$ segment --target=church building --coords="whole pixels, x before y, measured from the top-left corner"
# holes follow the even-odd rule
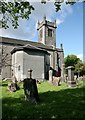
[[[53,72],[53,76],[59,77],[63,78],[64,74],[64,52],[62,44],[60,44],[60,48],[56,48],[56,28],[57,28],[56,24],[56,20],[53,22],[48,21],[47,22],[46,17],[44,17],[42,22],[40,22],[38,21],[37,29],[38,31],[38,42],[34,42],[26,40],[19,40],[11,38],[6,38],[4,37],[0,38],[0,46],[2,59],[0,61],[0,73],[2,77],[2,79],[7,78],[12,78],[12,72],[18,81],[19,81],[24,79],[30,76],[29,75],[28,69],[32,69],[32,78],[38,79],[41,80],[41,79],[46,80],[44,79],[48,80],[49,78],[49,70],[52,70]],[[5,61],[4,59],[5,57]]]

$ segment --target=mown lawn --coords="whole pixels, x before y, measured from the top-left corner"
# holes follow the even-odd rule
[[[42,82],[42,83],[37,85],[39,94],[40,102],[37,104],[33,104],[35,103],[28,102],[24,100],[24,93],[22,84],[20,84],[20,90],[19,90],[14,93],[10,93],[7,89],[7,81],[3,81],[2,84],[2,119],[5,120],[14,120],[12,119],[18,120],[22,120],[20,119],[27,120],[41,120],[56,119],[61,120],[59,119],[70,120],[74,119],[75,120],[80,119],[84,119],[85,111],[85,92],[83,84],[83,81],[80,81],[78,86],[75,88],[68,88],[66,84],[67,83],[64,83],[60,86],[54,86],[52,85],[48,82]]]

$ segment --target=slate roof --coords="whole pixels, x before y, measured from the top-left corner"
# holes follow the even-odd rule
[[[27,49],[31,50],[44,52],[48,54],[49,54],[47,51],[37,47],[29,44],[27,44],[27,45],[14,48],[11,52],[11,54],[12,54],[17,51],[24,50],[29,50]]]
[[[43,49],[44,50],[58,51],[59,52],[64,51],[62,49],[56,48],[55,49],[51,46],[48,46],[38,42],[35,42],[27,40],[22,40],[11,38],[4,37],[0,37],[0,44],[6,44],[16,46],[24,46],[28,44],[36,47],[39,48]],[[31,46],[30,47],[31,50]]]

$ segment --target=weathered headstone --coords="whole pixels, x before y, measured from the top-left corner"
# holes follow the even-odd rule
[[[51,70],[49,70],[49,82],[52,82],[53,78],[53,71]]]
[[[23,84],[25,96],[25,100],[31,101],[34,102],[38,102],[39,101],[39,97],[37,88],[36,81],[35,79],[32,79],[32,70],[31,69],[27,71],[30,73],[30,78],[27,78],[23,80]]]
[[[8,90],[11,92],[15,92],[15,91],[20,89],[18,85],[16,84],[18,83],[10,82],[12,83],[8,83]]]
[[[68,72],[68,82],[67,82],[69,87],[76,87],[76,81],[74,79],[74,67],[72,66],[70,66],[67,68]]]
[[[61,85],[60,81],[61,83],[61,77],[57,77],[53,76],[53,79],[52,84],[56,86],[60,86]]]
[[[31,78],[27,78],[23,80],[23,84],[25,96],[25,100],[31,101],[34,102],[38,102],[39,101],[39,97],[36,83],[36,80]]]

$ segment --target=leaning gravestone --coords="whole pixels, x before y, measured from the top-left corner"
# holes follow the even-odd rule
[[[32,70],[31,69],[27,71],[30,73],[30,78],[27,78],[23,80],[23,84],[25,96],[25,100],[28,100],[29,102],[29,100],[33,102],[38,102],[39,101],[39,97],[37,88],[36,81],[35,79],[32,79]]]
[[[36,83],[36,80],[31,78],[27,78],[23,80],[23,84],[25,96],[25,100],[34,102],[38,102],[39,101],[39,97]]]
[[[57,77],[53,76],[53,79],[52,84],[56,86],[60,86],[61,85],[60,81],[61,83],[61,77]]]
[[[17,84],[17,80],[14,74],[13,75],[13,70],[12,72],[12,82],[8,83],[8,90],[11,92],[15,92],[15,91],[20,89],[20,88]]]
[[[15,91],[20,89],[18,85],[16,84],[18,83],[10,82],[12,83],[8,83],[8,90],[11,92],[15,92]]]

